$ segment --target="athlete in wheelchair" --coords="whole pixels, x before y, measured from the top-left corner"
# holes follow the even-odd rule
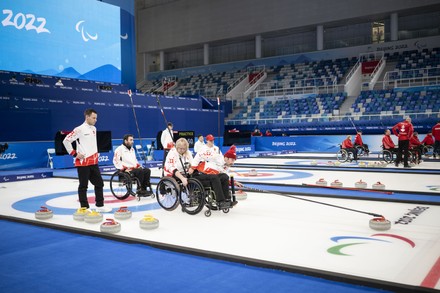
[[[361,130],[357,130],[357,132],[354,143],[354,146],[357,150],[357,155],[360,156],[365,156],[363,155],[369,156],[369,148],[367,144],[363,143],[362,136],[362,132]]]
[[[205,205],[209,208],[205,213],[206,216],[211,216],[211,210],[221,210],[226,213],[229,212],[229,208],[234,204],[225,205],[219,203],[216,199],[217,195],[211,183],[206,181],[201,182],[198,178],[202,178],[193,172],[198,168],[191,168],[191,163],[193,160],[191,153],[188,149],[188,142],[183,138],[177,140],[176,145],[168,154],[166,159],[164,169],[165,175],[158,184],[156,192],[158,204],[163,208],[170,211],[176,209],[180,203],[183,212],[193,215],[198,214]]]
[[[391,137],[391,132],[388,128],[384,131],[384,135],[382,139],[382,151],[381,156],[384,161],[388,163],[391,163],[395,161],[397,154],[398,150],[395,145]]]
[[[137,159],[133,145],[134,143],[133,135],[129,134],[126,134],[123,139],[123,143],[114,151],[113,164],[118,170],[112,176],[110,182],[110,189],[115,197],[122,200],[127,198],[130,195],[137,196],[139,201],[141,196],[142,197],[154,196],[150,182],[150,178],[151,170],[148,168],[142,168]],[[136,192],[133,191],[134,185],[138,186]]]
[[[337,153],[337,157],[338,161],[343,162],[350,161],[350,162],[354,160],[357,162],[358,158],[358,150],[354,147],[352,142],[351,139],[351,135],[347,135],[347,138],[339,145],[340,149]]]

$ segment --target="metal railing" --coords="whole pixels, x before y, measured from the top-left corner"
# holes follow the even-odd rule
[[[348,115],[334,115],[330,114],[326,115],[313,114],[306,118],[306,115],[296,116],[289,118],[267,118],[240,119],[236,119],[224,121],[226,125],[260,125],[276,123],[288,124],[291,123],[314,122],[346,121],[351,119],[356,121],[357,120],[368,120],[372,121],[386,119],[404,119],[409,116],[414,119],[421,118],[440,118],[440,112],[425,113],[417,112],[412,112],[408,111],[398,114],[361,114],[351,113]]]
[[[383,83],[383,89],[388,89],[398,87],[410,87],[414,86],[435,85],[440,84],[440,76],[437,72],[439,68],[420,68],[422,69],[399,70],[395,70],[386,72],[384,76]]]

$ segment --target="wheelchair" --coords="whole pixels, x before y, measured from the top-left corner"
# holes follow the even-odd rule
[[[228,213],[230,208],[226,208],[220,209],[215,197],[215,192],[208,186],[205,187],[198,179],[189,177],[187,186],[183,186],[180,180],[169,176],[164,176],[159,182],[156,189],[156,198],[160,206],[167,211],[175,210],[180,204],[182,211],[191,215],[195,215],[201,212],[205,205],[208,209],[204,214],[208,217],[211,216],[211,210],[221,210],[225,213]]]
[[[381,153],[379,153],[378,157],[383,160],[387,163],[389,164],[394,162],[396,159],[397,153],[389,150],[388,149],[384,149],[381,145],[382,149]]]
[[[351,152],[349,152],[345,149],[343,149],[341,144],[339,144],[340,149],[339,150],[336,154],[336,157],[339,162],[343,163],[345,162],[354,160],[354,154]]]
[[[141,197],[145,197],[144,195],[140,195],[133,191],[133,187],[135,186],[138,188],[140,187],[140,183],[138,179],[133,174],[118,170],[112,174],[110,181],[110,189],[114,197],[120,200],[123,200],[127,198],[131,195],[137,197],[139,202]],[[151,195],[145,195],[153,198],[155,196],[150,185],[148,188]]]

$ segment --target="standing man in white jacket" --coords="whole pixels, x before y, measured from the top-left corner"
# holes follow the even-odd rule
[[[166,166],[165,165],[166,158],[168,154],[169,151],[174,147],[173,128],[173,124],[170,122],[167,123],[167,127],[166,129],[162,131],[161,138],[161,143],[163,147],[164,154],[163,155],[163,163],[162,167]],[[163,176],[163,171],[162,174]]]
[[[98,165],[97,131],[95,125],[97,121],[97,112],[93,109],[86,109],[84,113],[85,119],[84,123],[76,128],[65,137],[63,144],[69,154],[76,158],[74,164],[77,169],[79,181],[78,194],[81,207],[89,208],[89,205],[87,195],[88,183],[89,179],[94,186],[96,211],[101,212],[110,212],[113,210],[104,206],[104,201],[103,190],[104,184]],[[76,149],[74,149],[72,143],[76,141]]]

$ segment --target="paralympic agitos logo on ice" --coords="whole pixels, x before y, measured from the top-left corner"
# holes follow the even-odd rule
[[[379,233],[378,234],[374,234],[369,237],[353,236],[337,236],[330,238],[332,241],[337,243],[346,241],[350,241],[349,243],[339,244],[331,247],[327,249],[327,252],[331,254],[343,256],[353,256],[350,254],[342,252],[342,249],[352,246],[376,243],[379,243],[387,245],[393,244],[396,240],[400,242],[407,243],[412,250],[416,245],[411,239],[395,234]]]

